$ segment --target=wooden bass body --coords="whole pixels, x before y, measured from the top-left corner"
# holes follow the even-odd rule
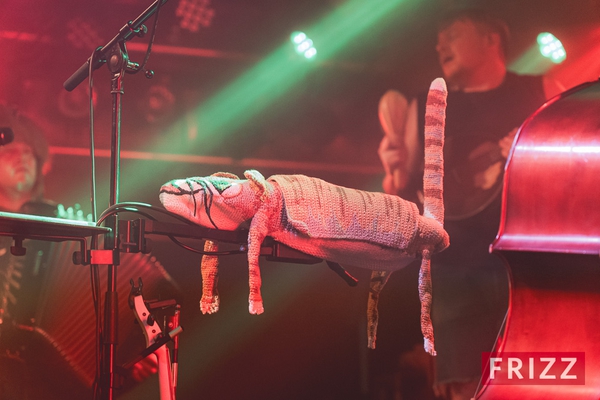
[[[492,384],[488,370],[484,369],[481,387],[476,399],[599,399],[600,393],[600,82],[590,82],[572,89],[549,101],[538,110],[521,126],[508,159],[505,172],[501,221],[497,237],[490,249],[506,261],[510,277],[510,299],[506,323],[495,351],[500,357],[515,352],[539,353],[546,352],[576,352],[585,354],[585,384],[569,384],[565,381],[552,380],[539,384],[518,384],[517,379],[506,385]]]

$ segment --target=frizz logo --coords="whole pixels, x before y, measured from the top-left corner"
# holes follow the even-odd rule
[[[505,352],[501,353],[482,353],[482,369],[488,384],[505,385],[585,385],[585,353],[581,352]]]

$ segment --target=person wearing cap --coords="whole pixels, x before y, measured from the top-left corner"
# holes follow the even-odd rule
[[[49,171],[48,145],[42,130],[29,118],[6,106],[0,104],[0,128],[11,130],[12,142],[0,146],[0,211],[19,212],[27,202],[43,202],[44,176]]]
[[[47,216],[55,216],[56,205],[43,199],[44,175],[49,171],[48,143],[40,127],[31,119],[19,113],[10,107],[0,103],[0,129],[3,133],[0,148],[0,211],[5,212],[35,214]],[[47,398],[40,379],[34,376],[27,359],[30,353],[30,333],[15,328],[16,322],[13,314],[17,314],[14,295],[18,291],[29,292],[28,270],[21,268],[30,258],[11,256],[9,249],[12,244],[12,237],[0,237],[0,398],[8,400],[19,399],[51,399],[49,392]],[[32,248],[27,256],[31,256]],[[37,252],[42,249],[36,247]]]
[[[0,236],[0,400],[55,400],[69,398],[92,398],[92,389],[83,384],[64,361],[58,358],[45,339],[35,333],[35,314],[43,285],[44,269],[58,268],[58,265],[47,265],[36,272],[35,264],[44,266],[43,257],[49,253],[49,241],[33,241],[27,244],[26,256],[13,256],[9,251],[13,238]],[[0,212],[15,213],[53,217],[58,217],[58,204],[44,198],[44,179],[50,168],[48,144],[43,131],[33,120],[8,106],[0,103],[0,129],[2,133],[0,145]],[[124,375],[131,375],[123,383],[128,389],[157,371],[156,360],[149,356],[133,366],[130,371],[124,371]]]

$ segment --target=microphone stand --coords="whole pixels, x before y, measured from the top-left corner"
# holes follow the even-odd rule
[[[118,343],[118,303],[117,282],[117,266],[119,265],[118,216],[114,215],[107,218],[106,225],[112,228],[112,233],[105,238],[104,249],[112,252],[113,262],[108,265],[108,280],[105,300],[103,336],[101,366],[102,370],[101,379],[101,399],[113,399],[113,387],[114,389],[116,347]],[[121,118],[123,87],[123,76],[129,62],[124,42],[119,42],[109,54],[108,67],[112,74],[111,83],[112,109],[111,165],[110,174],[110,197],[109,202],[110,206],[119,203]]]
[[[135,35],[143,35],[147,29],[142,24],[152,15],[156,12],[157,8],[169,0],[155,0],[136,20],[128,22],[111,41],[101,48],[96,49],[94,53],[63,85],[68,91],[72,90],[88,76],[89,72],[98,68],[106,62],[112,75],[111,82],[112,108],[111,153],[110,188],[110,194],[109,207],[119,203],[120,159],[121,118],[123,87],[123,79],[125,72],[135,72],[139,69],[139,65],[130,61],[126,50],[125,41],[129,40]],[[104,324],[103,328],[99,383],[101,400],[112,400],[114,396],[116,347],[118,343],[118,303],[117,282],[117,268],[119,264],[119,243],[118,218],[116,214],[106,218],[105,226],[112,230],[104,237],[104,251],[91,251],[91,265],[108,265],[107,278],[107,288],[104,307]]]

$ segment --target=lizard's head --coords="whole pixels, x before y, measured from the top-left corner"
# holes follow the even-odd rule
[[[161,187],[159,197],[160,201],[167,210],[205,227],[226,230],[234,230],[240,228],[251,219],[260,204],[260,200],[264,194],[266,182],[263,176],[256,171],[246,171],[245,176],[250,179],[246,180],[239,179],[235,174],[221,172],[205,177],[194,177],[169,181]]]

